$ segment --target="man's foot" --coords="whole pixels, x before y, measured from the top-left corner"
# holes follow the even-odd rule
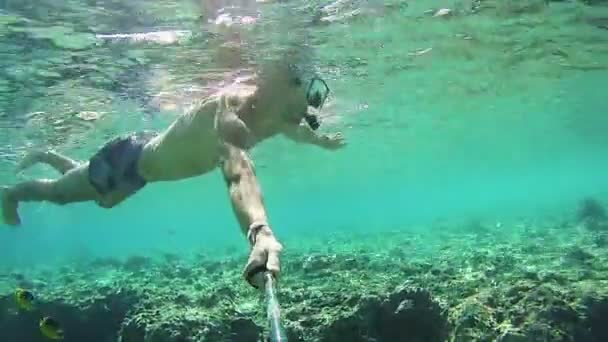
[[[18,206],[18,202],[14,200],[10,197],[9,188],[7,187],[0,187],[0,199],[2,207],[2,214],[4,218],[4,223],[15,226],[20,225],[21,221],[17,210]]]
[[[40,162],[41,159],[44,152],[40,151],[29,151],[24,157],[18,165],[17,164],[16,171],[17,173],[25,170]]]

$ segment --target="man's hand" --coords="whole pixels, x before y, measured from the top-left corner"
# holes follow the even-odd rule
[[[323,136],[322,139],[324,141],[323,146],[324,147],[331,150],[335,150],[344,147],[346,144],[345,139],[342,134],[342,133],[339,132],[337,133]]]
[[[253,234],[255,234],[253,238],[254,243],[246,266],[243,273],[246,280],[254,287],[259,288],[263,288],[263,273],[267,271],[271,272],[275,278],[278,278],[280,267],[279,255],[282,250],[282,246],[276,239],[269,227],[265,226]]]
[[[344,137],[340,132],[332,134],[319,134],[312,130],[308,125],[302,123],[297,126],[290,125],[286,125],[283,131],[286,137],[296,142],[316,145],[329,150],[336,150],[345,146],[346,144]]]

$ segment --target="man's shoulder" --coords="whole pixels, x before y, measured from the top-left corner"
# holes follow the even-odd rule
[[[254,78],[247,77],[242,79],[237,79],[223,86],[216,88],[213,92],[201,99],[193,103],[185,112],[185,116],[189,117],[196,116],[212,116],[219,112],[232,111],[237,110],[251,99],[254,95],[257,89]]]
[[[218,96],[222,99],[223,102],[237,101],[244,101],[246,100],[255,94],[257,88],[255,84],[241,83],[237,83],[235,82],[223,88],[218,92]]]
[[[216,112],[221,99],[216,95],[211,95],[192,104],[186,111],[185,116],[194,116],[211,114]]]

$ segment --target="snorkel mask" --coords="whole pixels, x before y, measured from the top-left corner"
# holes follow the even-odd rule
[[[329,94],[330,90],[325,81],[318,77],[313,77],[310,81],[307,91],[306,96],[307,102],[309,106],[313,107],[318,110],[321,109]],[[320,127],[320,123],[317,116],[311,114],[305,113],[303,117],[312,130],[316,130]]]

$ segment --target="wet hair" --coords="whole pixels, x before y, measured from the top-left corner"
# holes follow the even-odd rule
[[[259,75],[261,80],[272,80],[277,73],[282,73],[287,76],[290,84],[297,87],[304,86],[307,79],[313,76],[313,71],[312,58],[310,49],[307,45],[299,44],[291,44],[290,46],[274,53],[272,57],[264,58],[260,64]]]
[[[291,85],[298,87],[303,85],[304,83],[303,76],[302,72],[299,71],[297,65],[290,64],[288,67],[288,74],[289,80]]]
[[[285,80],[289,83],[290,86],[299,87],[304,85],[305,80],[297,65],[289,63],[272,61],[267,63],[262,67],[258,73],[260,83],[265,84],[266,82],[273,83],[278,79]]]

